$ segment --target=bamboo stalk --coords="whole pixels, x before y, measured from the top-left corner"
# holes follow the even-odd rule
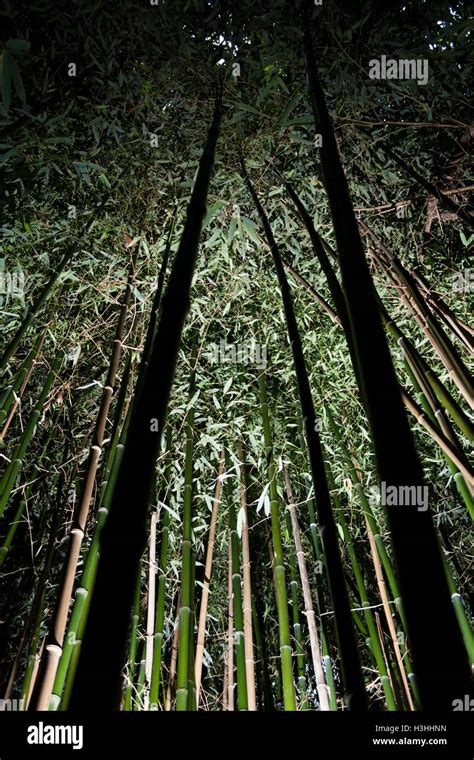
[[[225,458],[224,451],[221,451],[213,504],[211,515],[209,534],[205,565],[203,589],[202,590],[196,647],[195,668],[196,698],[197,709],[199,707],[199,703],[201,683],[201,678],[204,648],[206,621],[210,582],[211,578],[217,516],[218,509],[222,488],[222,476],[224,472],[225,464]]]
[[[234,612],[233,583],[233,559],[232,548],[231,531],[229,528],[228,535],[228,594],[229,598],[228,607],[228,621],[227,644],[225,666],[226,678],[224,682],[224,690],[226,693],[226,702],[225,706],[228,711],[234,711]]]
[[[55,358],[47,375],[40,395],[28,420],[26,427],[14,452],[13,456],[4,473],[0,482],[0,517],[3,515],[23,464],[25,454],[29,445],[35,434],[45,403],[57,374],[64,358],[60,351]]]
[[[147,613],[146,636],[145,661],[145,709],[149,709],[149,695],[151,683],[153,660],[153,653],[155,622],[156,590],[156,543],[157,523],[158,515],[157,510],[153,510],[151,517],[150,528],[149,563],[148,588],[148,602]]]
[[[296,711],[296,704],[292,666],[292,653],[289,624],[285,571],[279,513],[279,499],[276,484],[275,466],[273,460],[273,447],[268,408],[268,402],[265,375],[263,371],[259,377],[261,411],[264,433],[265,453],[269,486],[274,577],[278,616],[281,669],[284,709],[288,711]]]
[[[108,475],[100,498],[96,524],[79,583],[76,589],[74,603],[71,613],[50,701],[49,709],[54,710],[63,705],[64,699],[63,690],[67,689],[69,695],[72,686],[73,676],[70,667],[74,658],[74,674],[77,664],[94,585],[100,553],[100,536],[108,516],[122,458],[130,417],[130,407],[125,404],[125,398],[128,382],[128,373],[129,361],[127,361],[117,402],[115,429],[121,434],[117,441],[114,433],[109,452],[107,468]],[[125,406],[125,419],[120,429],[120,417]]]
[[[399,671],[403,685],[406,699],[411,710],[415,709],[409,686],[407,675],[405,669],[396,631],[392,616],[381,565],[373,533],[371,529],[367,514],[365,514],[365,518],[371,553],[372,558],[375,570],[377,583],[384,610]]]
[[[150,692],[150,710],[158,710],[159,696],[159,688],[161,673],[161,667],[163,643],[163,633],[165,614],[165,607],[166,593],[169,538],[170,513],[163,501],[163,512],[160,553],[158,588],[155,617],[155,628],[153,652],[153,661]],[[170,455],[170,450],[171,440],[170,433],[168,430],[167,441],[167,460],[164,477],[165,484],[168,482],[171,468]]]
[[[0,410],[0,424],[3,424],[0,434],[0,443],[4,440],[14,416],[23,396],[25,390],[35,366],[46,336],[46,328],[38,337],[31,351],[22,364],[11,387],[11,393],[7,394]],[[7,409],[10,404],[11,396],[13,396],[13,401],[8,412]]]
[[[242,527],[242,547],[243,613],[245,664],[248,706],[249,711],[256,711],[255,670],[253,644],[252,609],[251,565],[250,556],[248,515],[247,506],[245,464],[245,455],[243,445],[240,440],[239,445],[240,475],[239,487],[240,499],[240,508],[243,514]]]
[[[316,621],[304,550],[302,545],[301,536],[295,501],[287,466],[283,465],[283,470],[288,501],[288,505],[298,565],[302,588],[310,641],[312,659],[321,711],[329,711],[330,707],[328,695],[328,690],[325,680]]]
[[[244,621],[242,599],[242,583],[240,559],[241,553],[241,541],[238,533],[234,502],[229,480],[227,479],[227,487],[229,506],[229,525],[231,545],[232,573],[232,596],[233,618],[233,639],[235,643],[236,680],[237,688],[237,706],[239,711],[248,710],[248,702]],[[230,667],[232,660],[228,661]],[[229,684],[231,679],[229,673]]]
[[[179,612],[179,646],[177,666],[176,695],[176,711],[184,711],[188,709],[189,683],[188,685],[190,660],[190,641],[193,637],[193,632],[191,608],[194,586],[192,582],[193,574],[192,529],[193,475],[194,419],[194,406],[193,399],[195,392],[195,365],[197,353],[196,344],[194,341],[191,362],[191,373],[189,387],[189,400],[186,421],[185,480],[183,515],[182,561],[181,582],[181,596]]]

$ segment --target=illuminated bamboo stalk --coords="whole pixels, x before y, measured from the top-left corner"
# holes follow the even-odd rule
[[[294,496],[287,466],[285,464],[283,468],[288,501],[288,505],[297,560],[301,582],[309,634],[312,659],[321,711],[330,711],[330,707],[327,687],[325,679],[315,613],[313,605],[311,589],[308,574],[304,549],[302,545],[300,528]]]
[[[379,593],[381,598],[386,619],[400,675],[403,685],[405,696],[411,711],[415,709],[401,652],[395,627],[392,616],[389,599],[387,593],[381,565],[374,537],[368,518],[366,513],[365,518],[371,553],[374,566]]]
[[[52,692],[49,709],[54,710],[60,706],[65,709],[63,691],[70,693],[82,643],[82,639],[89,609],[100,552],[100,536],[107,519],[122,457],[130,418],[130,407],[125,400],[128,383],[129,358],[124,372],[117,404],[114,435],[111,442],[102,490],[97,511],[97,520],[79,583],[76,589],[74,602],[69,620]],[[121,428],[120,426],[121,416],[125,407],[125,419]],[[69,668],[74,659],[74,674]],[[119,439],[115,436],[119,431]]]
[[[191,360],[191,372],[189,385],[188,408],[186,420],[185,477],[183,516],[182,561],[181,580],[181,595],[179,613],[179,644],[176,687],[176,711],[184,711],[188,709],[189,683],[189,657],[190,641],[193,637],[192,615],[191,610],[194,587],[192,583],[193,574],[192,527],[193,481],[194,416],[195,410],[193,398],[195,394],[195,365],[197,353],[196,345],[194,341]]]
[[[157,510],[153,510],[151,517],[150,526],[149,556],[147,610],[146,636],[145,659],[145,709],[149,709],[149,701],[153,662],[153,653],[155,622],[156,590],[156,545],[157,523],[158,515]]]
[[[232,549],[231,532],[229,528],[228,535],[228,595],[229,599],[228,606],[228,619],[227,646],[225,662],[225,669],[226,675],[224,689],[226,694],[225,707],[228,711],[234,711],[234,619],[233,578]]]
[[[252,599],[251,570],[247,500],[246,470],[243,444],[239,441],[240,478],[239,482],[240,508],[243,517],[242,522],[242,583],[243,594],[242,598],[243,606],[244,640],[245,660],[248,710],[253,711],[257,710],[256,701],[254,652],[252,618]]]
[[[241,554],[241,540],[238,532],[233,493],[230,484],[230,479],[226,478],[226,484],[229,506],[229,525],[231,545],[229,549],[232,563],[232,593],[233,633],[232,640],[235,647],[236,680],[237,690],[237,707],[239,711],[248,711],[248,703],[244,625],[242,597]],[[234,676],[229,674],[229,682],[235,683]],[[231,665],[233,671],[233,656],[229,661],[229,669]],[[234,697],[231,704],[235,703]]]
[[[296,710],[296,703],[293,677],[292,654],[288,610],[288,606],[283,548],[281,534],[279,508],[279,499],[276,484],[276,478],[275,465],[273,459],[273,446],[268,407],[268,401],[265,374],[263,371],[259,376],[260,404],[264,432],[265,454],[269,487],[274,577],[275,581],[275,590],[278,615],[281,670],[284,708],[287,712]]]
[[[225,460],[224,451],[221,451],[220,460],[211,515],[204,574],[204,579],[201,597],[196,650],[195,665],[196,702],[199,709],[199,704],[204,647],[206,622],[210,582],[211,578],[218,508],[222,489],[222,478],[225,466]]]
[[[158,588],[155,617],[155,629],[153,649],[153,660],[150,691],[150,710],[158,710],[159,698],[159,688],[161,676],[161,668],[163,644],[163,634],[165,614],[169,538],[170,512],[163,500],[166,496],[165,488],[169,482],[171,467],[170,454],[171,438],[168,430],[167,443],[167,458],[164,476],[164,486],[160,493],[162,497],[162,510],[163,514],[162,523],[158,584]]]

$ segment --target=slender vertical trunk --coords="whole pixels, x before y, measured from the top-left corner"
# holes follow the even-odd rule
[[[248,705],[248,710],[253,711],[257,709],[256,705],[255,674],[251,598],[252,600],[250,551],[249,542],[249,530],[247,506],[245,458],[243,444],[239,443],[239,454],[241,473],[239,486],[241,510],[243,511],[242,532],[242,564],[243,586],[243,612],[245,661]]]
[[[182,711],[188,709],[188,688],[190,641],[193,637],[193,629],[191,609],[194,590],[193,578],[194,574],[193,564],[192,533],[193,474],[194,421],[195,367],[197,352],[194,342],[191,361],[191,374],[189,386],[189,400],[190,406],[187,413],[186,428],[185,473],[185,482],[183,516],[182,564],[181,579],[181,597],[179,613],[179,646],[177,670],[176,697],[176,711]]]
[[[320,707],[321,711],[330,711],[328,691],[325,680],[315,613],[313,606],[311,590],[308,575],[305,556],[301,540],[301,535],[294,497],[287,467],[284,464],[284,471],[285,483],[288,500],[290,516],[296,553],[302,588],[310,640],[312,658]]]
[[[227,647],[225,663],[226,674],[224,690],[227,688],[226,703],[226,709],[229,711],[234,711],[234,610],[233,587],[233,565],[232,550],[231,531],[229,528],[228,535],[228,594],[229,598],[228,609],[228,620]]]
[[[196,699],[197,706],[199,709],[199,703],[204,647],[207,610],[212,569],[213,556],[218,509],[222,488],[222,477],[225,466],[225,461],[224,450],[220,455],[220,460],[211,515],[207,550],[204,575],[204,580],[201,598],[196,650],[195,667]]]

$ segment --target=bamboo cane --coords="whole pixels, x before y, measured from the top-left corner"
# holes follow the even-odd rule
[[[208,542],[205,565],[204,580],[201,599],[196,649],[195,666],[196,700],[197,706],[199,709],[199,702],[201,683],[201,678],[204,648],[206,620],[210,582],[211,578],[217,516],[218,509],[222,488],[222,476],[224,472],[225,464],[225,460],[224,451],[221,450],[218,475],[216,482],[215,492],[211,516]]]

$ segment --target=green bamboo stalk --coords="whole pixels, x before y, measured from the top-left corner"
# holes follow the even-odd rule
[[[152,674],[150,686],[150,710],[158,710],[163,642],[163,631],[164,627],[166,594],[169,538],[170,512],[164,504],[165,493],[164,489],[169,482],[171,470],[170,451],[171,442],[170,434],[168,430],[167,443],[167,462],[163,479],[165,484],[162,493],[162,504],[163,516],[162,521],[160,555],[158,574],[158,585],[155,618],[155,629],[153,649],[153,657]]]
[[[359,224],[372,239],[381,253],[373,252],[372,257],[380,268],[385,272],[400,294],[401,298],[413,315],[417,323],[430,342],[448,371],[450,377],[468,402],[472,405],[473,386],[470,374],[456,349],[435,316],[428,307],[425,300],[419,291],[412,275],[402,264],[400,260],[368,226],[360,220]]]
[[[31,495],[33,483],[37,480],[41,471],[41,465],[44,459],[49,452],[49,447],[57,428],[57,424],[61,409],[59,407],[54,416],[45,440],[41,447],[41,451],[34,469],[27,485],[24,489],[19,499],[17,508],[10,523],[9,529],[0,548],[0,569],[3,565],[9,552],[19,526],[21,518],[26,508],[27,502]]]
[[[307,687],[305,671],[305,652],[303,644],[303,637],[300,618],[298,593],[299,587],[296,568],[294,552],[290,550],[289,555],[290,579],[291,605],[292,616],[293,634],[295,642],[295,656],[300,704],[300,709],[305,710],[310,709],[307,693]],[[291,519],[288,511],[285,512],[286,524],[286,529],[289,537],[292,531],[291,526]]]
[[[195,679],[195,646],[194,639],[195,617],[195,553],[192,547],[191,562],[191,595],[190,618],[190,629],[188,659],[188,674],[187,685],[188,689],[187,708],[188,711],[197,711]]]
[[[243,608],[242,604],[241,551],[241,541],[237,529],[237,524],[234,501],[230,478],[225,479],[229,509],[229,523],[231,546],[234,628],[235,655],[236,667],[237,701],[238,711],[244,711],[248,710],[245,651]]]
[[[191,609],[193,592],[194,588],[192,584],[193,572],[192,529],[193,475],[194,417],[195,411],[193,400],[195,393],[195,367],[197,352],[195,342],[192,349],[191,366],[191,373],[189,387],[189,401],[186,424],[185,471],[185,481],[183,513],[182,569],[181,576],[181,597],[179,613],[179,643],[176,688],[176,711],[184,711],[188,709],[189,686],[190,652],[190,641],[193,637],[193,630]]]
[[[289,622],[284,559],[280,525],[279,500],[276,484],[276,478],[275,465],[273,459],[273,446],[268,407],[268,403],[265,373],[263,372],[259,375],[260,405],[264,433],[265,451],[269,489],[272,538],[274,558],[275,589],[278,613],[283,701],[285,711],[296,711],[296,703],[293,676],[292,653]]]
[[[373,616],[365,582],[355,549],[350,531],[349,531],[330,465],[326,461],[328,480],[332,491],[340,526],[342,530],[345,544],[348,552],[356,583],[360,604],[363,609],[365,622],[369,633],[371,651],[375,659],[386,701],[388,711],[398,710],[385,662],[376,624]]]
[[[125,685],[123,695],[123,711],[132,711],[132,696],[134,688],[134,682],[136,667],[136,663],[138,647],[138,629],[140,617],[141,576],[141,565],[135,583],[135,594],[133,607],[131,617],[131,632],[128,652],[127,665],[127,670],[125,680]]]
[[[27,665],[26,672],[32,659],[33,666],[36,654],[47,591],[47,582],[50,575],[54,557],[57,534],[61,524],[63,514],[62,501],[62,493],[64,485],[64,469],[59,473],[53,478],[50,486],[52,491],[56,490],[56,498],[49,530],[49,535],[46,550],[31,607],[17,651],[4,698],[9,698],[10,692],[13,687],[21,656],[30,638],[29,654],[27,654]],[[62,460],[63,469],[69,457],[69,442],[66,442]],[[53,424],[52,430],[59,414],[59,410],[57,410]],[[23,690],[28,695],[29,688]],[[49,438],[53,435],[51,430]]]

